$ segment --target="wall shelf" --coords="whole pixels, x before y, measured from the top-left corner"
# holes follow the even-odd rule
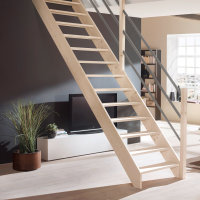
[[[161,106],[161,91],[159,87],[155,84],[154,78],[150,77],[149,76],[150,73],[149,73],[144,64],[145,63],[141,63],[141,76],[144,81],[149,88],[152,94],[156,99],[159,105]],[[151,57],[151,52],[148,50],[141,50],[141,54],[149,67],[151,70],[155,75],[160,83],[161,83],[161,70],[160,65],[159,67],[157,63],[155,63],[155,60],[152,55]],[[161,118],[161,114],[159,110],[156,106],[146,106],[149,108],[156,120],[160,120]],[[143,86],[141,83],[141,97],[145,99],[145,103],[146,101],[150,101],[152,100],[147,91],[142,91]],[[153,51],[156,55],[161,62],[161,50],[154,49]]]

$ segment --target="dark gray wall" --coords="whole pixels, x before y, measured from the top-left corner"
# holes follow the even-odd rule
[[[0,76],[0,113],[3,113],[10,109],[10,101],[19,98],[19,97],[28,101],[30,100],[35,103],[68,101],[68,94],[82,93],[81,92],[65,64],[37,12],[33,6],[31,0],[7,0],[5,1],[0,1],[0,20],[1,24],[0,37],[0,48],[1,62],[0,67],[1,71]],[[14,138],[15,133],[9,128],[6,120],[1,117],[0,120],[0,163],[11,161],[11,153],[15,147]],[[118,47],[103,25],[96,13],[91,13],[91,15],[114,52],[118,57]],[[117,87],[116,81],[112,80],[102,81],[103,80],[91,81],[95,87]],[[103,66],[90,66],[84,68],[87,73],[108,73],[107,67]],[[130,66],[126,63],[126,70],[130,78],[138,90],[140,90],[140,83]],[[127,43],[126,49],[139,72],[140,72],[140,63]],[[109,15],[103,15],[116,35],[118,38],[118,29]],[[139,50],[140,50],[140,41],[128,24],[127,25],[127,30],[132,38],[133,38]],[[84,55],[78,54],[77,56],[82,59],[102,59],[97,55]],[[73,41],[69,42],[75,46],[82,46],[89,45],[88,48],[94,44],[84,44],[84,41],[78,43]],[[141,20],[133,18],[139,29],[141,28]],[[65,28],[64,32],[68,32],[75,33],[77,30]],[[118,93],[118,100],[121,101],[125,100],[124,96]]]

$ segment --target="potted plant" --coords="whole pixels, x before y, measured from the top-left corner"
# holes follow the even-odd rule
[[[5,114],[12,124],[12,126],[16,131],[17,132],[16,141],[18,141],[18,150],[13,153],[13,169],[17,170],[18,171],[29,171],[37,169],[41,167],[41,152],[37,150],[36,145],[38,135],[39,136],[43,122],[44,122],[51,112],[51,111],[50,107],[44,104],[34,105],[33,103],[29,103],[25,106],[21,103],[16,103],[18,104],[13,105],[13,110]]]
[[[56,137],[58,127],[57,126],[54,122],[53,124],[49,124],[46,128],[46,130],[48,138],[51,138],[49,139],[54,138]]]

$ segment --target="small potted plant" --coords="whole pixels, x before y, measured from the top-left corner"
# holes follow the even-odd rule
[[[17,151],[13,153],[13,169],[17,170],[18,171],[28,171],[35,170],[41,167],[41,152],[37,150],[36,146],[37,138],[39,136],[43,122],[44,122],[51,112],[51,111],[50,107],[44,104],[36,105],[32,103],[27,103],[29,104],[24,106],[22,103],[18,103],[14,105],[13,106],[13,110],[5,114],[5,116],[9,119],[12,124],[12,126],[16,131],[17,132],[16,141],[18,141],[18,147],[19,147]]]
[[[46,128],[47,135],[49,139],[57,137],[56,136],[58,127],[57,126],[54,122],[53,124],[49,124]]]

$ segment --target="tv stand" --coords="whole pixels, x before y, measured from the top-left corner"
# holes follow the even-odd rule
[[[112,151],[112,148],[105,135],[103,132],[97,133],[92,132],[94,133],[92,134],[82,134],[64,135],[58,136],[52,139],[50,139],[43,137],[38,138],[37,142],[37,146],[38,150],[41,150],[42,156],[42,160],[48,161],[58,159],[73,157],[96,153],[108,151]],[[127,130],[121,129],[117,129],[119,134],[120,133],[127,133]],[[127,144],[127,139],[124,139],[124,143]]]

